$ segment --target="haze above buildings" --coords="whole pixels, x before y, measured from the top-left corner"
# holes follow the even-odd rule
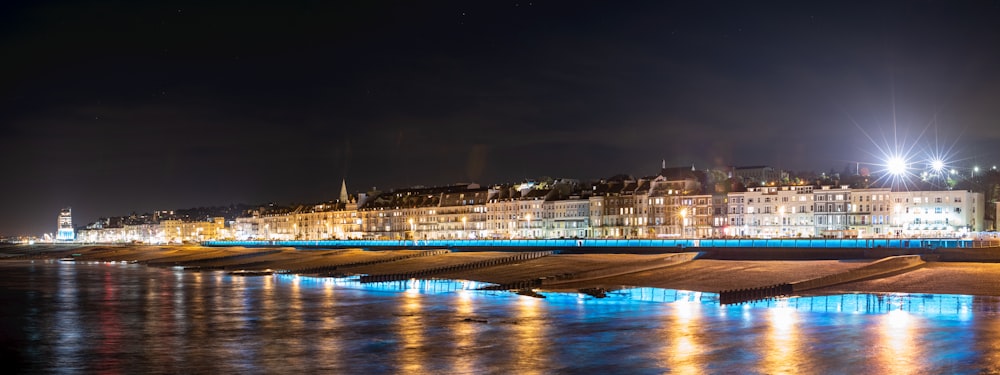
[[[255,4],[104,3],[84,2],[0,4],[0,117],[4,174],[0,234],[51,232],[59,209],[71,205],[78,224],[125,213],[236,203],[325,201],[335,196],[344,177],[355,191],[458,182],[503,183],[541,176],[595,179],[621,173],[642,175],[666,158],[669,165],[695,165],[702,169],[736,165],[770,165],[783,170],[839,171],[857,162],[880,163],[885,150],[944,155],[956,166],[988,168],[998,160],[1000,76],[1000,4],[987,2],[839,4],[759,3],[660,3],[495,2]]]

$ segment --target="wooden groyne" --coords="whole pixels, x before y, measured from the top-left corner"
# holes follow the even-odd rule
[[[739,304],[770,299],[783,296],[789,296],[793,294],[794,290],[792,284],[786,283],[774,285],[750,288],[721,291],[719,293],[719,303],[723,305],[734,304]]]
[[[541,286],[546,287],[593,280],[618,276],[635,273],[648,271],[683,264],[692,261],[703,253],[697,252],[687,252],[667,255],[650,261],[643,261],[607,268],[548,276],[541,278]]]
[[[282,270],[278,273],[313,274],[317,274],[324,275],[334,273],[341,269],[356,267],[367,266],[386,263],[421,257],[442,255],[451,253],[451,250],[442,249],[440,250],[433,250],[421,251],[414,253],[365,261],[330,265],[318,266],[302,268],[291,270]]]
[[[257,252],[236,254],[216,257],[190,260],[165,260],[146,262],[145,264],[149,266],[160,267],[165,266],[182,265],[186,268],[198,268],[197,264],[205,264],[219,262],[224,262],[242,259],[257,257],[281,252],[280,248],[272,250],[262,251]]]
[[[528,261],[551,255],[555,251],[541,251],[537,252],[528,252],[518,253],[512,256],[490,259],[468,263],[427,269],[403,273],[371,275],[361,276],[359,281],[363,283],[386,282],[405,280],[416,278],[428,278],[438,274],[465,271],[497,266]]]
[[[889,257],[876,261],[859,268],[836,274],[791,283],[795,293],[799,292],[863,280],[890,276],[911,271],[923,266],[925,263],[920,255],[906,255]]]
[[[618,276],[647,271],[688,263],[702,254],[698,252],[672,254],[650,261],[643,261],[602,269],[565,273],[515,281],[482,288],[486,290],[515,290],[545,288]]]
[[[749,288],[720,291],[719,296],[720,305],[738,304],[795,295],[800,292],[853,282],[896,275],[914,270],[921,267],[926,263],[919,255],[905,255],[885,258],[855,269],[839,273],[796,282]]]

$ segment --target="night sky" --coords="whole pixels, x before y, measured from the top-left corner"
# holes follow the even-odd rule
[[[3,165],[0,235],[54,233],[60,207],[73,206],[76,226],[106,216],[232,203],[317,202],[336,198],[343,177],[352,192],[461,182],[502,183],[543,176],[594,179],[621,173],[655,175],[663,158],[672,166],[693,164],[700,169],[732,165],[769,165],[789,170],[839,170],[856,162],[876,162],[877,144],[912,143],[915,154],[947,151],[955,166],[992,165],[1000,159],[1000,1],[801,2],[697,1],[671,2],[435,1],[197,2],[107,1],[76,2],[31,1],[0,4],[0,155]]]

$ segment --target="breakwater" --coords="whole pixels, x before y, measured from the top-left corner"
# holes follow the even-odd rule
[[[719,300],[721,304],[736,304],[759,301],[784,296],[789,296],[806,291],[828,287],[863,280],[883,277],[906,272],[919,268],[925,264],[920,256],[911,255],[907,256],[894,256],[879,260],[858,268],[834,274],[795,282],[749,288],[719,291]]]
[[[521,253],[516,255],[467,263],[401,273],[368,275],[361,276],[360,283],[388,282],[412,279],[415,278],[428,278],[438,274],[453,272],[467,271],[496,266],[528,261],[551,255],[553,251],[544,251],[540,252],[535,252]]]

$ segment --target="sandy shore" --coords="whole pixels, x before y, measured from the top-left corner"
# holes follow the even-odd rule
[[[664,259],[664,255],[608,254],[556,254],[533,260],[468,270],[438,273],[433,277],[472,280],[501,284],[568,274],[570,282],[561,284],[552,290],[575,290],[585,288],[613,289],[638,286],[713,292],[795,282],[843,272],[870,264],[874,260],[724,260],[700,259],[623,275],[572,282],[572,274],[599,274],[603,270],[619,270],[630,267],[641,269]],[[9,261],[40,259],[72,258],[78,261],[125,261],[157,266],[182,266],[195,270],[289,270],[303,273],[325,267],[336,267],[337,272],[352,274],[397,274],[460,265],[484,260],[510,258],[511,252],[455,252],[423,257],[416,250],[364,251],[358,249],[336,250],[298,250],[290,248],[210,248],[195,246],[62,246],[10,246],[0,248],[0,258]],[[1000,263],[946,262],[929,262],[918,269],[888,277],[842,284],[809,291],[809,295],[857,292],[933,293],[1000,296]]]

